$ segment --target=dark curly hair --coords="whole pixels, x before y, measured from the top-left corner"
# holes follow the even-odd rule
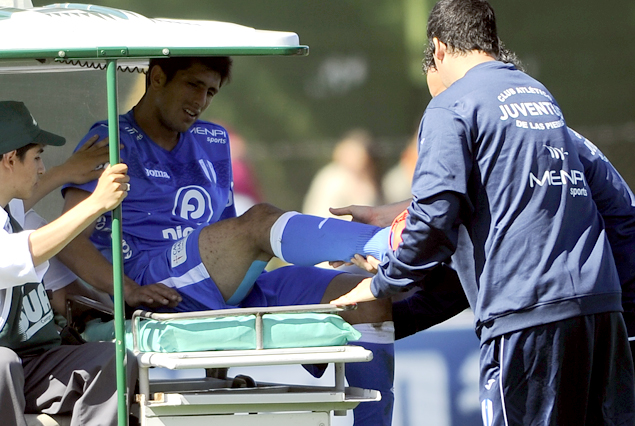
[[[476,50],[490,54],[495,57],[499,56],[500,49],[494,10],[486,0],[440,0],[433,8],[428,19],[427,33],[428,44],[424,54],[423,67],[424,72],[434,66],[433,56],[434,52],[433,40],[435,37],[448,46],[449,50],[455,53],[466,53]]]

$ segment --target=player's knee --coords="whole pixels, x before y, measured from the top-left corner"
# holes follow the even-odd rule
[[[242,215],[239,218],[244,224],[255,230],[262,229],[268,233],[270,227],[284,211],[270,204],[265,203],[261,203],[253,206]]]
[[[256,204],[247,210],[242,216],[252,220],[257,219],[261,219],[273,217],[277,217],[284,212],[284,211],[270,204],[266,203],[260,203]]]

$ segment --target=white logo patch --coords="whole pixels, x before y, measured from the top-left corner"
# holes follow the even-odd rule
[[[183,239],[178,241],[172,246],[171,255],[171,267],[174,268],[182,264],[187,260],[187,256],[186,247],[187,237]]]
[[[145,169],[146,176],[150,177],[161,178],[170,179],[170,175],[166,172],[162,170],[153,169],[149,169]]]
[[[565,160],[565,155],[569,155],[569,153],[565,151],[564,152],[564,148],[551,147],[551,146],[544,145],[545,148],[549,151],[552,158],[554,159]]]
[[[186,220],[198,223],[208,222],[211,218],[213,213],[211,197],[205,189],[199,186],[192,185],[180,188],[176,194],[174,207],[172,213],[173,215],[178,216]]]

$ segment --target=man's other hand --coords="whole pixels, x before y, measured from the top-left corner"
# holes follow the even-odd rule
[[[157,283],[141,286],[140,286],[135,283],[134,285],[126,285],[125,292],[125,300],[128,305],[132,307],[137,307],[142,305],[150,308],[165,307],[175,307],[183,300],[177,291],[161,283]]]

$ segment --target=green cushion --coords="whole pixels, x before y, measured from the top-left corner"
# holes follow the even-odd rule
[[[142,320],[139,327],[139,347],[142,352],[185,352],[232,349],[236,350],[251,349],[255,348],[256,335],[255,330],[255,315],[247,316],[221,317],[200,319],[166,320],[168,321]],[[132,348],[132,335],[128,339]]]
[[[151,320],[143,320],[140,325],[140,350],[146,352],[185,352],[215,350],[244,350],[256,348],[255,315],[244,316],[222,317],[213,318],[159,321]],[[301,314],[271,314],[263,316],[264,338],[264,349],[302,347],[331,346],[345,345],[360,338],[361,334],[339,316],[332,314],[318,314],[305,313]],[[127,346],[132,347],[132,335],[127,335]]]
[[[264,334],[264,347],[268,349],[277,348],[331,346],[346,345],[348,342],[358,340],[362,335],[339,316],[332,314],[300,313],[296,314],[269,314],[263,316]]]

